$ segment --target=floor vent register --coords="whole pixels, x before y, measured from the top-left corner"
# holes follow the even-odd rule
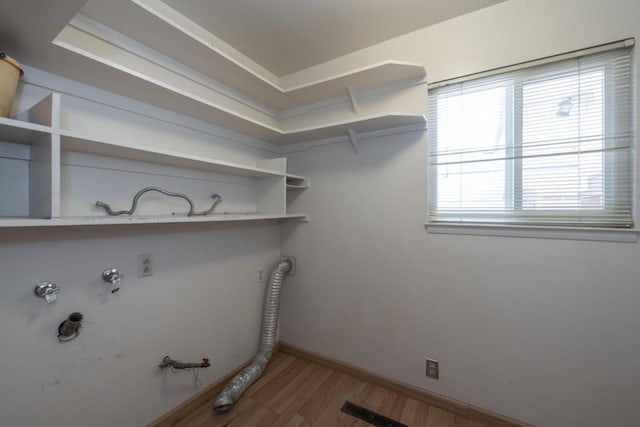
[[[348,401],[346,401],[340,410],[347,414],[355,417],[375,426],[382,427],[408,427],[408,425],[395,421],[389,418]]]

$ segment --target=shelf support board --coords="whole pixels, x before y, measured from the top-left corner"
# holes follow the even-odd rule
[[[354,150],[357,155],[359,153],[358,149],[359,137],[357,133],[357,132],[352,129],[348,129],[348,131],[349,139]]]
[[[357,91],[351,86],[347,86],[347,89],[351,102],[354,113],[358,113],[359,107],[358,109],[357,95]]]

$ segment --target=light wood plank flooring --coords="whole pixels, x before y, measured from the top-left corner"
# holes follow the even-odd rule
[[[268,366],[264,374],[239,400],[229,412],[217,415],[213,409],[213,402],[209,401],[195,410],[187,417],[181,421],[180,425],[186,427],[220,426],[237,427],[264,426],[304,427],[309,426],[331,427],[353,426],[370,427],[372,425],[339,411],[343,404],[347,400],[397,421],[413,427],[487,427],[486,424],[475,422],[463,417],[356,378],[344,373],[311,362],[286,353],[276,353]]]

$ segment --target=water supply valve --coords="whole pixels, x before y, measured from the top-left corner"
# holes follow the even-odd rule
[[[102,273],[102,277],[103,281],[111,284],[111,293],[117,292],[120,288],[120,282],[123,275],[115,268],[107,268]]]
[[[34,290],[35,294],[39,297],[43,298],[49,303],[53,303],[56,299],[56,293],[61,289],[57,285],[49,281],[42,281],[37,284]]]
[[[205,368],[210,366],[209,358],[202,358],[202,362],[188,363],[182,362],[178,360],[175,360],[168,356],[165,356],[163,359],[161,364],[159,365],[160,369],[164,369],[168,367],[172,367],[174,369],[186,369]]]

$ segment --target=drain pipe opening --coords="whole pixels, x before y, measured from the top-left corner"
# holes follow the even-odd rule
[[[285,274],[291,271],[293,263],[288,259],[283,259],[272,269],[265,299],[261,338],[258,352],[251,364],[245,368],[230,381],[216,399],[214,406],[216,412],[221,413],[229,411],[237,400],[262,374],[272,355],[276,341],[281,289]]]
[[[69,315],[67,319],[60,324],[58,328],[58,340],[64,342],[69,341],[75,338],[78,334],[79,329],[81,326],[81,322],[83,318],[82,314],[78,312],[74,312]]]

